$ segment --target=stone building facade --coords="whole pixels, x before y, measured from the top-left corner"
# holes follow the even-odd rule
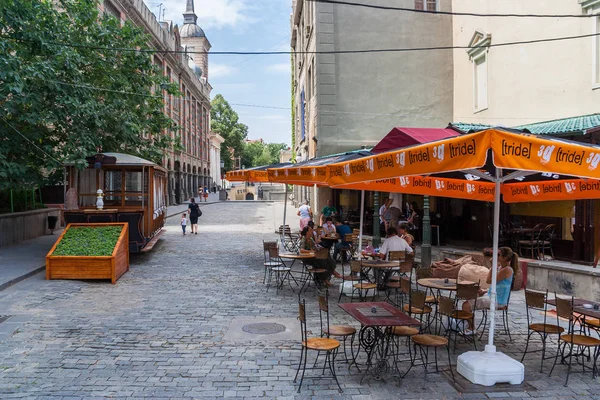
[[[225,139],[217,133],[212,133],[210,136],[210,175],[212,182],[211,189],[219,190],[223,188],[224,179],[222,177],[223,169],[221,166],[221,146]]]
[[[451,51],[424,52],[389,52],[358,54],[326,53],[332,51],[448,46],[452,46],[452,20],[442,15],[390,11],[307,0],[292,0],[291,31],[291,45],[293,54],[293,91],[295,114],[295,151],[297,161],[374,146],[395,126],[428,127],[446,126],[453,115],[453,67]],[[319,210],[331,195],[331,189],[300,188],[293,194],[297,202],[310,199],[313,210]],[[446,11],[451,11],[451,0],[398,0],[393,3],[399,7],[425,8]],[[389,6],[387,0],[357,0],[363,4]]]
[[[150,46],[161,51],[178,51],[185,50],[204,53],[200,54],[172,53],[164,53],[158,52],[152,56],[155,64],[160,67],[169,80],[178,84],[182,97],[164,94],[164,112],[175,121],[179,129],[173,135],[180,137],[181,149],[170,148],[163,160],[163,166],[169,170],[168,188],[170,205],[183,202],[196,194],[199,186],[211,186],[212,182],[210,171],[210,96],[212,88],[208,81],[208,54],[210,44],[203,31],[197,24],[197,17],[195,13],[193,0],[187,0],[184,22],[181,28],[167,21],[159,22],[142,0],[103,0],[100,6],[101,11],[111,14],[122,21],[129,20],[141,27],[150,35]]]

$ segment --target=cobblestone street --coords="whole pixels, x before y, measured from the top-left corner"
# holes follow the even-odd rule
[[[97,398],[275,398],[414,399],[495,398],[600,399],[600,383],[589,374],[572,373],[568,387],[563,387],[567,367],[558,364],[552,377],[547,377],[553,360],[546,360],[544,374],[539,373],[539,353],[532,353],[526,360],[526,381],[532,388],[526,392],[457,393],[442,375],[429,374],[428,389],[422,389],[422,367],[414,368],[399,387],[394,381],[360,383],[362,375],[339,359],[337,369],[344,393],[339,394],[334,381],[306,379],[300,395],[292,382],[300,354],[299,335],[293,340],[256,340],[251,333],[240,337],[231,334],[232,323],[239,319],[272,318],[274,322],[291,321],[289,328],[299,329],[297,297],[288,287],[278,293],[263,286],[262,239],[275,239],[274,230],[280,223],[282,204],[229,202],[204,206],[198,235],[182,235],[178,216],[168,219],[167,232],[151,253],[131,258],[131,269],[114,285],[104,281],[44,281],[40,274],[0,292],[0,315],[12,316],[0,324],[0,398],[50,398],[54,399]],[[512,344],[505,335],[498,338],[498,349],[520,360],[525,343],[526,323],[523,296],[522,292],[513,294],[510,305]],[[317,335],[319,322],[315,292],[310,288],[306,294],[309,329]],[[336,306],[338,289],[332,288],[330,302],[333,323],[357,324]],[[457,351],[457,355],[471,346],[463,345]],[[443,351],[439,361],[446,363]],[[296,217],[289,224],[295,227]]]

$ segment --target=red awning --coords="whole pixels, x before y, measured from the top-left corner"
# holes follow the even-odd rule
[[[442,129],[438,128],[415,128],[395,127],[370,151],[375,154],[376,154],[417,144],[425,143],[448,138],[454,137],[459,135],[459,133],[452,129],[446,128]]]

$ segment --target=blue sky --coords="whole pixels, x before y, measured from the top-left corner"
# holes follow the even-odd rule
[[[212,45],[211,51],[289,51],[291,0],[195,0],[195,11],[198,16],[198,24],[205,32]],[[209,81],[213,88],[212,95],[222,94],[231,103],[290,108],[290,55],[251,56],[211,55],[209,59]],[[243,123],[249,126],[249,139],[263,138],[267,142],[279,142],[291,144],[291,127],[290,110],[246,107],[233,105]],[[165,9],[165,20],[170,20],[181,26],[183,19],[182,14],[185,10],[186,0],[144,0],[151,11],[157,15],[160,2]]]

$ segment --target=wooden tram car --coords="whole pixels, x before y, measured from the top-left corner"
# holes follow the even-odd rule
[[[73,165],[66,165],[67,177],[65,204],[65,223],[104,223],[125,222],[129,224],[129,251],[132,253],[148,251],[152,248],[162,233],[167,211],[167,170],[154,163],[135,156],[118,153],[103,153],[87,158],[88,168],[80,169]],[[103,209],[97,209],[97,189],[103,190]]]

